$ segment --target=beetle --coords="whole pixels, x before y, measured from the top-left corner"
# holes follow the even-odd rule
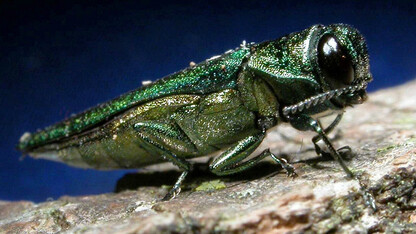
[[[19,142],[17,148],[24,153],[36,158],[41,158],[63,162],[73,166],[100,169],[138,168],[167,161],[171,162],[180,168],[182,172],[176,183],[163,199],[167,201],[180,192],[180,185],[192,167],[188,159],[206,155],[223,150],[208,167],[216,175],[228,175],[243,171],[251,167],[264,158],[270,157],[284,168],[290,177],[296,175],[292,166],[284,159],[266,149],[258,155],[248,159],[266,136],[268,130],[282,123],[289,123],[298,130],[316,132],[317,136],[312,139],[317,155],[330,155],[340,164],[349,177],[357,179],[344,163],[340,152],[349,152],[349,146],[336,151],[327,135],[340,121],[345,108],[365,101],[367,84],[372,80],[366,43],[362,35],[353,27],[343,24],[334,24],[329,26],[315,25],[301,31],[289,34],[278,39],[257,44],[244,42],[240,47],[209,59],[134,90],[108,102],[99,105],[35,133],[24,133]],[[337,114],[335,120],[325,130],[319,121],[319,117],[328,114]],[[321,140],[327,145],[328,152],[321,149],[317,142]],[[370,199],[371,206],[375,207],[374,200]],[[365,191],[365,196],[370,197],[369,193]]]

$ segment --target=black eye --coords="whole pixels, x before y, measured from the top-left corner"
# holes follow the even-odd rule
[[[345,48],[342,47],[335,36],[330,34],[325,34],[320,40],[318,46],[318,63],[321,70],[325,78],[332,88],[341,88],[351,84],[354,79],[354,71],[352,62],[350,57]]]

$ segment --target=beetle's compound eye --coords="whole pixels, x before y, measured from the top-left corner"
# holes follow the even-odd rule
[[[318,63],[321,70],[327,82],[330,84],[331,88],[341,88],[349,85],[353,82],[354,78],[354,70],[351,58],[346,49],[340,44],[335,36],[331,34],[324,34],[320,40],[318,46]]]

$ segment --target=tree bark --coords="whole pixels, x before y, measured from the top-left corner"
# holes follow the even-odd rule
[[[299,176],[293,179],[287,177],[280,167],[268,160],[248,171],[233,176],[223,177],[216,177],[208,172],[206,163],[196,164],[194,172],[189,175],[184,184],[181,194],[171,201],[164,202],[158,201],[167,191],[179,174],[169,166],[160,166],[158,170],[151,169],[146,171],[127,175],[119,181],[116,189],[118,192],[92,196],[72,197],[64,196],[57,200],[44,202],[36,204],[28,201],[12,202],[0,201],[0,232],[20,233],[25,232],[42,232],[129,233],[174,232],[185,233],[206,232],[287,233],[318,233],[337,232],[341,233],[362,232],[416,232],[416,171],[416,80],[404,85],[371,93],[369,99],[366,103],[347,109],[344,118],[332,135],[334,144],[339,147],[349,145],[356,155],[346,162],[349,168],[359,175],[363,184],[373,195],[377,202],[378,210],[375,212],[365,204],[357,181],[348,179],[338,164],[334,161],[315,160],[316,156],[311,141],[312,134],[298,132],[289,126],[279,126],[276,132],[271,132],[263,144],[276,154],[285,155],[294,166]]]

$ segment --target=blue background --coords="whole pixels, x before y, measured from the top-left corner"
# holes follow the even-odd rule
[[[142,80],[154,80],[188,66],[190,61],[198,62],[238,46],[243,40],[258,42],[277,38],[291,32],[298,31],[315,24],[345,23],[353,25],[364,34],[368,42],[374,79],[369,88],[373,91],[385,87],[397,85],[416,77],[415,53],[416,49],[416,4],[411,1],[382,2],[348,1],[335,2],[323,1],[288,2],[257,1],[250,3],[239,1],[193,1],[185,3],[168,3],[153,1],[121,1],[117,3],[106,1],[95,3],[91,1],[0,1],[0,111],[0,200],[22,200],[43,201],[48,198],[57,198],[63,195],[96,194],[113,191],[116,182],[126,171],[104,172],[72,168],[65,165],[43,160],[34,160],[29,158],[19,161],[20,154],[14,147],[22,133],[44,127],[96,104],[110,99],[141,85]]]

